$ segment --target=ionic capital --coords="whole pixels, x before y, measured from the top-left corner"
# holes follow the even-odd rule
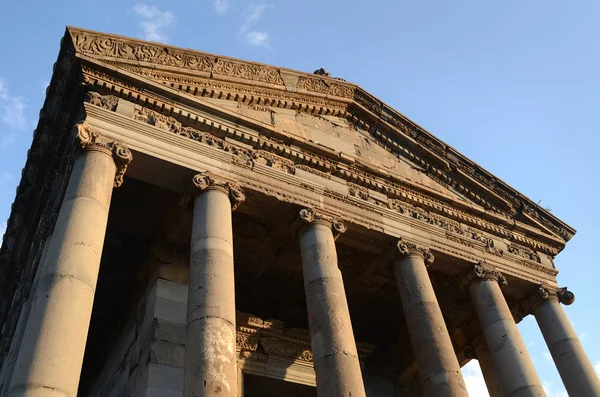
[[[529,297],[521,303],[519,310],[521,314],[525,315],[534,313],[543,303],[550,301],[559,302],[565,305],[570,305],[574,302],[575,298],[574,294],[565,287],[561,288],[553,288],[546,285],[538,285]]]
[[[122,142],[111,140],[100,135],[91,128],[87,122],[79,122],[75,126],[77,138],[83,150],[88,150],[101,151],[112,157],[116,167],[116,172],[114,180],[114,187],[118,187],[122,185],[124,176],[128,165],[132,160],[133,158],[132,154],[126,145]]]
[[[203,172],[196,174],[193,178],[193,184],[199,193],[212,189],[220,190],[227,194],[231,203],[232,211],[235,211],[245,200],[245,195],[239,184],[235,182],[208,172]]]
[[[463,282],[463,286],[467,287],[476,282],[489,280],[496,281],[502,287],[508,285],[507,279],[503,274],[496,270],[485,266],[482,263],[476,264],[465,278]]]
[[[299,211],[296,221],[292,225],[292,231],[294,234],[298,234],[302,228],[308,225],[321,223],[331,228],[333,232],[334,239],[346,231],[346,227],[342,221],[334,216],[311,208],[306,208]]]
[[[399,239],[396,246],[398,255],[402,258],[414,256],[418,256],[423,258],[427,266],[432,264],[435,258],[429,249],[410,242],[404,241],[401,239]]]

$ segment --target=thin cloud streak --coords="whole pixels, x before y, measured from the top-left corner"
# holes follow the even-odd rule
[[[265,3],[250,3],[242,15],[242,20],[239,32],[243,36],[245,41],[252,46],[270,48],[269,34],[267,32],[254,29],[254,28],[262,17],[267,9],[271,6]]]
[[[7,127],[2,135],[0,135],[0,148],[3,148],[15,142],[17,136],[17,132],[27,129],[28,123],[25,115],[26,103],[24,98],[19,96],[14,96],[10,93],[6,79],[0,77],[0,122]]]
[[[251,32],[247,32],[245,37],[247,41],[250,45],[258,47],[261,46],[268,48],[270,48],[269,45],[269,36],[268,34],[264,32],[254,31],[249,31]]]
[[[166,42],[168,37],[163,30],[172,25],[175,19],[174,14],[170,11],[160,11],[157,7],[144,4],[138,4],[134,7],[134,11],[142,20],[138,22],[143,31],[143,38],[146,40],[160,42]]]
[[[231,7],[231,2],[228,0],[214,0],[213,2],[213,6],[217,14],[222,15],[224,15]]]

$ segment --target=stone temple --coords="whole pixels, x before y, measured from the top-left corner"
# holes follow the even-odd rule
[[[568,393],[575,397],[600,396],[600,383],[560,304],[572,304],[575,295],[558,285],[553,260],[576,231],[357,85],[330,76],[324,69],[307,73],[76,28],[67,28],[9,219],[0,254],[0,395],[12,397],[138,396],[193,397],[299,397],[468,396],[460,368],[470,360],[478,360],[491,396],[544,396],[544,390],[515,323],[534,314]]]

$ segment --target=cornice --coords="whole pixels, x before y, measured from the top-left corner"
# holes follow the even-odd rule
[[[468,159],[395,110],[354,84],[322,75],[308,74],[282,68],[137,40],[115,35],[109,35],[70,27],[66,30],[78,53],[108,62],[119,63],[121,67],[138,73],[142,70],[149,77],[160,80],[162,74],[163,82],[187,94],[198,96],[206,96],[238,101],[256,106],[270,106],[290,108],[314,114],[333,114],[348,117],[377,138],[386,149],[400,156],[408,158],[422,165],[430,177],[458,191],[489,210],[507,213],[515,219],[523,218],[548,229],[566,242],[574,235],[575,230]],[[236,83],[247,92],[234,93],[219,89],[218,82]],[[198,77],[206,86],[197,86]],[[281,98],[271,96],[277,93]]]
[[[259,145],[262,140],[255,137],[246,141],[252,143],[239,146],[231,139],[223,139],[206,132],[186,127],[182,132],[164,123],[159,127],[86,103],[86,119],[93,127],[103,131],[105,135],[125,141],[133,150],[149,154],[190,169],[208,170],[217,173],[225,166],[230,177],[238,180],[243,190],[260,192],[285,202],[308,208],[322,208],[339,215],[344,221],[396,237],[413,234],[416,242],[429,245],[431,249],[473,263],[482,259],[505,272],[536,284],[545,283],[554,284],[557,271],[547,263],[539,263],[515,256],[506,250],[494,253],[485,250],[482,242],[474,238],[486,233],[467,231],[459,224],[465,236],[446,231],[450,221],[431,223],[420,220],[390,208],[327,189],[324,185],[312,182],[276,167],[263,164],[260,158],[252,163],[244,162],[254,150],[252,145]],[[221,120],[214,117],[206,120],[206,125],[217,125]],[[237,130],[237,134],[224,137],[238,136],[240,140],[250,137]],[[449,236],[462,240],[462,244],[452,241]]]
[[[230,124],[206,113],[195,111],[189,108],[168,108],[165,103],[145,92],[144,97],[139,98],[138,103],[149,104],[156,109],[168,110],[171,114],[184,116],[178,118],[165,115],[145,107],[138,107],[133,114],[134,119],[184,137],[216,147],[226,152],[234,154],[234,163],[240,166],[252,168],[258,162],[294,175],[296,169],[310,170],[321,177],[335,177],[347,181],[350,194],[360,200],[376,204],[442,228],[451,233],[457,233],[469,240],[481,241],[490,252],[495,252],[493,240],[486,232],[501,238],[524,244],[553,256],[557,254],[561,247],[560,241],[550,240],[554,246],[512,230],[513,223],[505,220],[505,227],[497,218],[485,219],[488,213],[469,206],[471,211],[459,210],[455,202],[448,203],[432,196],[433,192],[420,192],[404,180],[393,182],[392,176],[386,180],[376,177],[352,164],[346,164],[338,156],[338,161],[316,154],[317,150],[308,143],[305,150],[296,145],[300,143],[267,125],[250,126],[246,129],[242,127],[241,115],[236,124]],[[93,105],[115,112],[115,97],[105,96],[90,92],[88,101]],[[229,144],[221,139],[231,139],[241,143],[252,150]],[[98,87],[106,86],[106,82],[101,79],[88,77],[83,78],[94,81]],[[364,186],[368,186],[382,194],[377,199],[373,198],[374,193]],[[93,74],[93,70],[88,70],[83,73]],[[352,182],[360,182],[363,186],[356,185]],[[118,94],[118,86],[112,91]],[[256,134],[261,128],[264,134]],[[223,108],[215,112],[226,112]],[[539,257],[533,261],[540,262]]]

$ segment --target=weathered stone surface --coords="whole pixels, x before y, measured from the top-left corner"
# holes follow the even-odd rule
[[[18,351],[46,364],[19,368],[15,371],[59,388],[60,379],[69,379],[68,395],[112,396],[183,395],[184,381],[182,350],[193,351],[194,360],[210,349],[211,362],[189,364],[211,370],[211,391],[238,381],[230,367],[254,375],[314,387],[316,371],[321,374],[318,388],[363,395],[360,361],[367,396],[422,393],[405,380],[426,372],[429,395],[460,393],[461,383],[456,364],[479,329],[454,280],[475,262],[483,261],[517,280],[506,299],[514,313],[533,285],[557,286],[553,259],[575,232],[572,228],[356,85],[332,77],[322,68],[311,74],[68,27],[0,251],[0,396],[6,392]],[[579,396],[595,384],[583,354],[560,312],[549,310],[538,318],[566,384]],[[334,243],[303,246],[303,258],[318,266],[305,266],[303,287],[299,253],[288,227],[300,207],[314,207],[342,218],[349,230]],[[95,175],[75,199],[64,192],[72,162],[72,121],[81,119],[82,144],[111,155],[114,165],[111,179]],[[392,240],[401,236],[428,245],[439,259],[428,273],[403,275],[410,297],[398,299],[387,252]],[[190,191],[190,176],[201,170],[194,184],[205,196],[221,195],[221,207],[189,212],[198,190]],[[62,236],[48,255],[57,271],[49,275],[40,259],[41,241],[53,230]],[[515,336],[503,316],[495,332],[487,321],[492,311],[479,314],[492,337]],[[111,185],[122,185],[126,168],[128,182],[112,196],[107,238],[103,239]],[[276,396],[292,394],[283,382],[269,387]],[[539,385],[521,381],[526,386],[512,394],[538,393]],[[236,308],[257,314],[236,325]],[[62,201],[64,209],[73,203],[72,216],[55,218]],[[136,152],[136,161],[129,166],[130,155],[116,140],[124,141]],[[85,207],[101,207],[102,216],[82,216]],[[248,201],[232,216],[231,211],[244,201],[236,179],[248,195]],[[379,376],[381,388],[375,391],[367,375]],[[199,237],[198,225],[202,223],[212,234]],[[373,343],[369,349],[355,342],[354,336]],[[83,319],[91,313],[94,306],[90,334]],[[309,326],[302,292],[309,307]],[[80,372],[82,390],[76,390]],[[210,174],[224,177],[219,183]]]

